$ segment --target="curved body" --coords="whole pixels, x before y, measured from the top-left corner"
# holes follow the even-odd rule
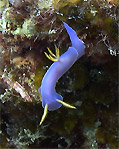
[[[40,94],[41,92],[42,99],[42,103],[43,109],[47,104],[48,106],[48,110],[51,111],[55,110],[61,107],[62,105],[61,103],[57,102],[57,99],[62,101],[63,99],[61,95],[57,94],[55,89],[56,83],[61,76],[74,64],[77,59],[81,57],[84,53],[84,49],[85,47],[83,43],[77,36],[76,32],[70,27],[65,23],[64,24],[64,25],[69,35],[72,45],[72,47],[69,47],[67,51],[63,54],[62,54],[58,60],[59,61],[54,62],[50,67],[44,76],[42,82],[41,87],[39,89]]]

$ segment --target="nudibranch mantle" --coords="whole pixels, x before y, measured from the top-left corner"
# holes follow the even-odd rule
[[[41,86],[39,89],[39,91],[42,97],[42,105],[44,109],[47,104],[47,109],[50,111],[56,110],[62,106],[63,98],[62,96],[57,93],[55,89],[56,83],[61,76],[74,64],[77,59],[84,55],[84,51],[85,47],[83,41],[78,38],[76,33],[69,25],[64,22],[64,25],[70,38],[72,44],[71,48],[70,46],[67,51],[58,58],[58,60],[53,63],[48,70],[44,76],[42,81]],[[66,104],[65,102],[64,104]]]
[[[56,93],[55,88],[57,80],[71,67],[76,60],[78,56],[78,54],[74,47],[69,47],[69,49],[62,55],[60,57],[58,61],[53,63],[49,69],[46,73],[44,77],[43,76],[42,84],[39,90],[40,90],[40,91],[42,98],[42,105],[44,108],[47,103],[48,105],[48,110],[51,111],[58,109],[62,104],[58,102],[57,102],[56,98],[57,99],[63,100],[62,96]]]

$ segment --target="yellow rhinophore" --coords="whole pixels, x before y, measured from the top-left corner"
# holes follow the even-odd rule
[[[55,44],[55,47],[56,55],[52,53],[52,51],[48,48],[47,48],[50,54],[48,54],[45,52],[44,52],[47,58],[50,59],[50,60],[55,62],[59,60],[60,54],[59,53],[59,49]]]
[[[71,105],[67,103],[62,101],[63,100],[56,99],[57,101],[58,102],[62,104],[64,106],[70,108],[76,109],[76,107]]]
[[[41,125],[45,119],[47,115],[48,111],[48,105],[46,103],[44,110],[44,112],[41,119],[40,124]],[[76,107],[71,105],[67,103],[62,101],[63,100],[56,99],[57,101],[58,102],[62,104],[64,106],[69,108],[76,109]]]
[[[41,125],[45,119],[47,115],[48,111],[48,105],[46,103],[44,110],[44,112],[41,119],[40,124]]]

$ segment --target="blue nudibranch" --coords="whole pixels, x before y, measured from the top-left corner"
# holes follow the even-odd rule
[[[55,89],[56,83],[61,76],[74,64],[76,60],[80,58],[80,57],[84,55],[84,51],[85,47],[83,41],[78,38],[76,33],[68,24],[64,22],[64,25],[70,38],[72,45],[72,46],[68,48],[68,49],[65,53],[60,56],[59,55],[59,49],[55,46],[56,51],[56,55],[51,52],[49,48],[48,49],[48,50],[50,54],[45,53],[48,58],[53,61],[55,61],[48,70],[44,76],[42,81],[41,86],[39,89],[39,91],[42,97],[42,105],[44,109],[44,113],[41,120],[40,125],[41,125],[45,118],[47,114],[48,110],[51,111],[55,110],[59,108],[63,105],[64,105],[70,108],[75,108],[75,107],[68,104],[64,102],[63,101],[63,97],[57,93]]]

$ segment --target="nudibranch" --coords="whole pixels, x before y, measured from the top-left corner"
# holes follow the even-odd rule
[[[41,93],[42,101],[42,105],[44,109],[44,113],[41,120],[40,125],[41,125],[45,118],[47,114],[48,110],[51,111],[55,110],[59,108],[63,105],[70,108],[75,108],[73,109],[77,108],[63,101],[63,97],[57,93],[55,89],[56,83],[61,76],[74,64],[76,60],[80,58],[80,57],[84,55],[84,51],[85,47],[83,41],[79,39],[76,33],[68,24],[64,22],[64,26],[70,38],[72,45],[72,46],[68,48],[68,49],[65,53],[60,56],[59,55],[59,50],[55,45],[56,55],[52,53],[50,49],[48,47],[49,54],[45,53],[45,55],[51,60],[55,62],[50,66],[50,67],[44,76],[42,81],[41,86],[39,89],[40,95]]]

